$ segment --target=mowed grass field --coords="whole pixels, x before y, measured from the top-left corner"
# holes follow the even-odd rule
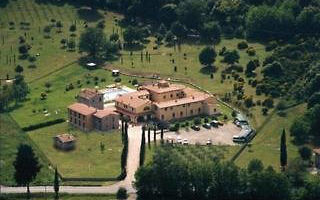
[[[49,73],[57,70],[68,64],[78,60],[81,55],[78,51],[68,51],[62,48],[61,39],[74,40],[78,46],[80,33],[84,31],[84,21],[90,26],[95,26],[97,20],[107,19],[105,31],[110,34],[114,31],[120,32],[120,28],[116,24],[114,19],[122,17],[114,13],[108,12],[102,12],[94,14],[88,14],[84,12],[79,12],[79,8],[73,5],[65,4],[53,4],[49,2],[40,3],[35,0],[17,0],[9,2],[6,6],[0,7],[0,69],[0,78],[6,78],[6,73],[11,77],[15,77],[14,68],[19,64],[23,66],[24,70],[23,74],[28,82],[32,81]],[[27,60],[21,60],[18,58],[19,54],[18,49],[20,36],[25,36],[27,44],[32,45],[29,54],[33,56],[40,54],[35,62],[36,68],[27,68],[32,63]],[[55,24],[55,21],[61,21],[63,25],[61,29],[62,33],[58,33],[58,28],[54,26],[49,34],[50,38],[45,38],[45,34],[43,30],[45,26],[51,26]],[[72,24],[76,25],[75,37],[72,37],[69,29]],[[26,22],[31,25],[20,25]],[[9,23],[14,23],[14,25],[9,25]]]
[[[17,147],[22,143],[30,143],[29,140],[30,140],[26,133],[23,132],[11,117],[10,115],[6,114],[0,114],[0,185],[16,185],[14,178],[14,170],[13,163],[16,157]],[[32,146],[36,154],[39,158],[40,163],[42,166],[40,173],[37,176],[35,180],[32,184],[38,184],[51,183],[54,177],[54,173],[52,169],[49,169],[49,164],[46,159],[42,159],[40,150]]]
[[[293,139],[290,135],[290,127],[297,116],[301,116],[304,112],[306,108],[306,105],[302,104],[297,106],[290,108],[286,110],[288,116],[284,117],[281,117],[276,114],[274,114],[268,123],[264,126],[251,143],[251,145],[245,149],[245,150],[238,158],[235,162],[239,166],[246,167],[251,159],[260,159],[265,166],[272,166],[275,170],[280,170],[280,140],[283,128],[286,130],[287,145],[288,157],[288,162],[293,159],[299,156],[298,152],[298,148],[292,141]]]
[[[64,123],[28,132],[28,135],[31,139],[42,151],[50,161],[51,165],[57,167],[62,176],[66,178],[74,177],[85,178],[83,177],[94,178],[116,178],[121,173],[120,159],[122,150],[121,133],[117,130],[110,132],[96,132],[94,131],[87,133],[72,128],[66,123]],[[70,133],[76,137],[76,149],[67,152],[58,150],[53,146],[53,137],[62,133]],[[102,152],[100,146],[101,143],[106,147]]]

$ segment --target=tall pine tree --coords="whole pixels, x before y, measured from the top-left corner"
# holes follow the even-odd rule
[[[281,136],[280,152],[280,162],[282,171],[284,171],[287,164],[287,154],[286,139],[286,133],[284,128]]]
[[[34,180],[39,172],[40,172],[41,166],[39,163],[38,159],[34,153],[32,148],[31,147],[31,146],[25,144],[21,144],[18,148],[18,152],[16,158],[16,159],[13,164],[15,168],[15,171],[14,176],[15,180],[18,185],[27,186],[27,198],[30,199],[30,191],[29,187],[30,183]]]
[[[143,125],[142,130],[142,137],[141,141],[140,156],[140,165],[141,167],[144,163],[145,157],[145,128]]]

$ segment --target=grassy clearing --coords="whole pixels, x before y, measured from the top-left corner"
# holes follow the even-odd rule
[[[290,160],[298,156],[298,147],[292,143],[292,139],[293,139],[290,135],[289,129],[291,125],[296,117],[303,114],[306,108],[306,105],[298,105],[298,106],[291,108],[287,110],[287,117],[281,117],[276,114],[271,118],[269,122],[265,125],[252,142],[250,147],[246,148],[245,150],[236,161],[236,164],[242,167],[246,167],[250,160],[255,159],[261,159],[265,166],[272,166],[275,170],[280,170],[280,139],[283,127],[286,129],[287,137],[287,142],[288,160],[290,163]]]
[[[22,143],[28,143],[29,138],[25,133],[21,131],[21,130],[14,121],[8,114],[0,114],[0,172],[1,170],[0,177],[0,184],[9,185],[15,185],[14,176],[14,169],[13,164],[17,150],[18,145]],[[42,168],[40,172],[37,176],[33,184],[37,184],[50,183],[52,182],[54,176],[53,171],[48,168],[48,162],[47,164],[43,158],[42,160],[37,148],[33,148],[39,158]]]
[[[89,19],[93,14],[82,14],[77,7],[67,4],[52,4],[48,2],[38,4],[36,0],[18,0],[16,1],[10,1],[6,7],[0,7],[0,62],[1,66],[0,71],[0,77],[5,78],[8,73],[12,78],[14,75],[14,69],[17,64],[24,66],[24,74],[27,81],[31,81],[43,75],[54,71],[67,64],[77,60],[82,55],[76,51],[68,51],[62,48],[61,39],[74,40],[78,44],[80,35],[84,28],[84,20],[91,26],[95,26],[96,22]],[[22,60],[18,59],[19,36],[25,36],[27,43],[31,45],[30,55],[35,55],[39,53],[40,55],[34,63],[38,68],[27,68],[32,63],[27,60]],[[97,15],[97,20],[107,19],[105,32],[110,34],[114,31],[121,32],[114,19],[122,17],[112,12],[102,12]],[[58,28],[54,27],[49,34],[50,38],[46,39],[43,30],[45,26],[56,24],[51,20],[61,21],[63,25],[61,29],[62,33],[58,33]],[[72,37],[69,28],[72,24],[76,24],[77,28],[75,32],[75,37]],[[27,22],[31,25],[21,25],[21,22]],[[15,25],[8,25],[11,21]]]
[[[121,172],[120,160],[122,150],[121,135],[119,131],[109,132],[97,132],[93,131],[89,133],[85,133],[81,131],[72,128],[66,123],[36,130],[28,133],[28,135],[37,145],[50,161],[52,165],[57,167],[62,176],[67,178],[69,177],[110,178],[116,178]],[[77,141],[75,150],[68,152],[61,151],[54,148],[53,143],[53,137],[60,133],[64,133],[66,132],[72,134],[76,137]],[[100,143],[105,144],[105,150],[102,152],[100,148]]]

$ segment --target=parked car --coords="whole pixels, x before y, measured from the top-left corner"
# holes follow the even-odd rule
[[[190,127],[192,128],[192,129],[196,131],[200,131],[200,127],[196,125],[194,125]]]
[[[183,141],[181,137],[179,135],[177,138],[177,142],[178,144],[182,144]]]
[[[211,145],[212,143],[211,139],[208,139],[206,143],[206,145]]]
[[[211,129],[211,127],[210,123],[206,123],[202,125],[204,126],[203,127],[207,129]]]
[[[183,141],[183,145],[188,145],[189,144],[188,139],[184,139]]]
[[[209,124],[213,127],[218,128],[218,121],[216,120],[214,120]]]

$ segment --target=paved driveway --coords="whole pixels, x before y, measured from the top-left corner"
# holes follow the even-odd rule
[[[227,122],[229,123],[223,125],[218,128],[211,127],[211,129],[207,129],[203,127],[201,127],[200,131],[195,131],[190,128],[187,130],[184,128],[180,128],[179,132],[169,132],[165,133],[165,139],[171,138],[175,141],[176,141],[178,137],[182,139],[187,139],[190,145],[191,144],[197,144],[195,143],[206,144],[209,138],[210,139],[214,145],[235,145],[232,140],[233,136],[238,134],[241,130],[242,129],[238,127],[231,122]]]

